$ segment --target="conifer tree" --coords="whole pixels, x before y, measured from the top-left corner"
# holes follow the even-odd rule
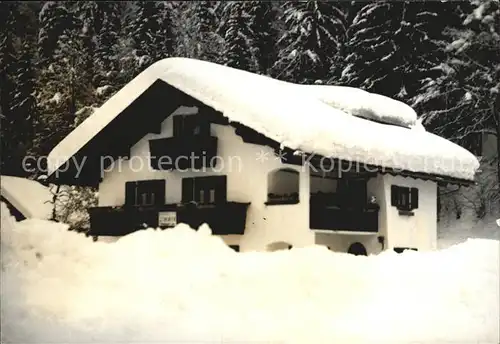
[[[1,150],[2,154],[1,165],[3,173],[17,175],[27,175],[22,166],[22,159],[31,145],[33,133],[33,119],[35,115],[34,86],[34,72],[32,64],[33,60],[32,23],[34,17],[30,7],[20,2],[0,2],[0,20],[5,23],[5,29],[0,34],[0,64],[2,68],[0,72],[0,108],[2,145]]]
[[[45,155],[66,135],[73,129],[76,123],[77,111],[93,102],[93,91],[90,78],[92,70],[88,70],[90,58],[85,42],[82,38],[82,24],[79,18],[63,3],[47,2],[42,9],[40,15],[40,28],[39,45],[42,49],[43,58],[39,65],[38,89],[37,96],[38,110],[43,116],[37,124],[37,142],[36,147],[39,154]]]
[[[245,1],[243,8],[247,11],[249,19],[249,31],[252,35],[251,46],[257,65],[257,72],[263,74],[267,74],[274,63],[276,59],[277,50],[276,45],[278,30],[276,26],[276,11],[271,2],[255,1]]]
[[[443,58],[437,50],[437,44],[442,38],[442,31],[447,23],[448,17],[439,15],[454,5],[446,3],[422,2],[402,2],[379,1],[365,4],[355,17],[348,31],[348,40],[346,48],[346,66],[342,73],[341,83],[361,88],[402,100],[406,101],[415,95],[422,79],[436,74],[431,68]]]
[[[155,62],[173,55],[175,42],[173,33],[172,12],[172,3],[167,1],[136,1],[136,8],[135,17],[128,29],[131,36],[133,46],[137,59],[137,63],[139,70],[143,69]]]
[[[121,29],[121,17],[122,5],[117,2],[98,2],[98,13],[101,23],[96,29],[95,43],[96,45],[93,56],[95,65],[95,74],[93,80],[93,84],[96,89],[96,94],[98,99],[98,103],[101,103],[111,95],[116,92],[121,85],[116,80],[119,74],[120,67],[118,55],[119,43],[119,37]]]
[[[413,104],[422,115],[423,122],[429,129],[440,135],[451,139],[471,150],[479,134],[487,132],[500,138],[500,35],[498,29],[500,25],[500,9],[499,2],[494,0],[480,1],[473,0],[462,18],[462,25],[449,28],[446,32],[449,39],[439,46],[440,51],[446,55],[446,59],[442,62],[435,65],[435,70],[441,74],[436,78],[427,78],[419,93],[413,99]],[[497,165],[498,179],[500,185],[500,165]],[[497,139],[497,156],[500,149],[500,140]]]
[[[13,97],[15,89],[15,82],[13,77],[15,66],[15,55],[14,38],[16,33],[15,26],[15,22],[18,16],[16,4],[3,1],[0,4],[0,19],[4,24],[4,28],[0,32],[0,115],[2,135],[1,146],[2,157],[1,162],[2,174],[9,174],[11,171],[11,161],[15,149],[14,144],[15,129],[13,125],[14,117],[12,110]]]
[[[284,18],[285,30],[278,43],[279,48],[278,59],[273,68],[275,76],[284,80],[302,83],[313,83],[319,80],[327,80],[332,63],[332,59],[338,54],[345,35],[345,16],[336,3],[315,1],[308,1],[304,2],[285,2]]]
[[[222,62],[222,56],[224,45],[224,40],[218,31],[219,24],[218,19],[215,13],[216,2],[212,1],[194,1],[185,3],[185,6],[179,8],[179,13],[177,25],[179,31],[183,38],[178,44],[178,48],[181,56],[184,56],[214,62]]]
[[[249,14],[247,13],[245,3],[234,1],[226,3],[223,12],[223,20],[221,24],[221,30],[224,34],[225,48],[224,52],[225,64],[231,67],[253,72],[258,69],[257,62],[255,55],[255,49],[253,49],[253,33],[249,25]]]

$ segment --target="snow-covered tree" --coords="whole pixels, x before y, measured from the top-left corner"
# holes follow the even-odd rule
[[[275,61],[277,52],[276,43],[278,34],[278,30],[276,24],[277,14],[275,8],[271,2],[255,1],[246,1],[244,4],[244,8],[248,14],[249,22],[248,21],[249,31],[252,35],[251,46],[257,65],[257,72],[263,74],[267,74]]]
[[[213,1],[193,1],[184,3],[178,9],[176,26],[182,38],[178,40],[177,48],[180,56],[184,56],[214,62],[222,62],[222,55],[224,47],[224,40],[217,30],[219,25],[215,10],[216,3]]]
[[[448,20],[446,15],[440,16],[448,7],[456,5],[440,2],[418,2],[412,1],[406,2],[379,1],[366,4],[358,12],[348,30],[348,39],[346,47],[346,66],[342,72],[341,83],[357,87],[403,100],[413,97],[420,84],[420,80],[433,74],[432,67],[441,60],[442,56],[436,51],[437,43],[442,38],[442,31]]]
[[[463,16],[463,27],[446,30],[450,40],[439,47],[447,56],[446,60],[434,67],[441,75],[434,79],[426,79],[420,94],[414,98],[414,104],[422,113],[423,123],[437,134],[444,136],[462,144],[467,148],[472,148],[467,144],[479,133],[488,132],[500,137],[500,10],[499,1],[494,0],[480,1],[473,0],[471,11]],[[500,184],[500,166],[498,166],[498,180]],[[496,151],[500,151],[500,145]]]
[[[1,164],[3,173],[17,175],[26,175],[22,168],[22,159],[32,142],[33,126],[33,119],[35,115],[34,83],[33,54],[33,30],[32,23],[34,17],[30,7],[20,2],[0,2],[0,19],[4,24],[4,29],[0,34],[0,90],[1,144],[2,157]]]
[[[244,2],[231,1],[224,5],[223,14],[223,18],[220,29],[223,34],[225,43],[224,56],[224,61],[227,66],[249,71],[257,72],[258,66],[254,46],[254,34],[251,30],[249,21],[250,17]]]
[[[94,86],[97,103],[102,103],[121,86],[116,80],[119,72],[119,62],[118,58],[119,36],[121,28],[121,18],[122,4],[118,2],[94,2],[95,5],[86,12],[86,17],[84,21],[84,31],[88,36],[91,31],[92,42],[93,41],[91,54],[93,62],[93,72],[92,85]]]
[[[34,55],[32,49],[31,42],[25,42],[15,65],[15,85],[12,99],[11,108],[13,116],[13,123],[16,129],[17,138],[16,142],[22,143],[26,147],[30,145],[33,138],[33,125],[36,114],[36,109],[35,86],[36,79],[34,67]]]
[[[338,56],[345,34],[345,17],[338,4],[334,2],[308,1],[304,2],[290,2],[285,3],[284,19],[285,29],[278,43],[279,51],[277,60],[273,68],[275,76],[281,79],[302,83],[311,83],[320,80],[327,80],[334,56]]]
[[[43,53],[43,58],[39,65],[38,90],[37,94],[38,110],[42,114],[36,129],[38,134],[36,143],[37,153],[44,155],[74,127],[78,109],[93,103],[93,91],[91,82],[92,70],[88,70],[89,62],[92,58],[88,53],[88,49],[82,36],[82,24],[79,18],[67,7],[66,3],[46,2],[40,13],[40,27],[39,44]],[[58,31],[52,28],[61,28]]]
[[[174,39],[172,23],[172,2],[166,1],[137,1],[135,15],[128,29],[137,60],[138,69],[140,70],[145,68],[158,60],[172,56],[174,49],[175,39]]]
[[[2,1],[0,4],[0,19],[3,24],[3,28],[0,32],[0,105],[2,112],[2,120],[6,119],[7,113],[10,109],[11,103],[11,96],[14,85],[11,77],[13,65],[15,63],[16,55],[14,44],[14,38],[16,33],[15,28],[16,14],[16,7],[13,3]]]
[[[11,168],[8,162],[12,158],[15,149],[14,145],[15,129],[13,125],[14,119],[14,114],[12,110],[13,97],[15,89],[15,82],[13,77],[15,66],[16,54],[14,44],[14,38],[16,33],[15,26],[15,22],[18,15],[16,6],[12,3],[6,2],[0,2],[0,19],[3,23],[3,28],[0,32],[0,121],[2,133],[1,147],[2,155],[1,163],[2,173],[6,174],[10,172]]]

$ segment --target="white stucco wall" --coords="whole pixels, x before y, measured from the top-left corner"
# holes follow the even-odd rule
[[[222,164],[213,169],[194,171],[156,171],[149,167],[149,139],[172,137],[172,116],[169,116],[162,124],[161,134],[148,134],[131,148],[131,159],[117,161],[103,175],[103,179],[99,187],[99,206],[117,206],[125,204],[125,182],[130,181],[153,179],[166,179],[166,203],[176,203],[181,201],[182,193],[182,178],[200,176],[227,175],[227,199],[230,201],[251,203],[247,215],[247,224],[244,236],[224,236],[225,241],[233,246],[239,244],[242,251],[263,250],[270,244],[276,241],[288,241],[295,246],[314,244],[314,235],[308,230],[309,176],[300,166],[286,165],[276,158],[270,148],[246,143],[234,133],[234,127],[212,124],[211,129],[213,135],[218,137],[218,155]],[[290,168],[299,172],[299,204],[289,205],[266,205],[268,190],[268,173],[279,168]],[[182,108],[177,109],[174,114],[196,114],[197,108]],[[258,155],[266,158],[257,160]]]
[[[131,159],[116,161],[104,175],[99,187],[99,206],[117,206],[125,204],[125,182],[152,179],[166,179],[166,203],[177,203],[181,201],[182,193],[182,178],[215,175],[227,175],[227,201],[251,202],[247,215],[247,223],[244,236],[230,235],[221,237],[230,245],[240,245],[240,251],[265,250],[273,243],[282,242],[298,247],[316,244],[329,246],[333,250],[345,252],[352,243],[360,242],[366,247],[369,254],[380,252],[382,245],[378,242],[377,235],[385,236],[385,248],[401,246],[407,247],[430,248],[435,246],[436,228],[436,183],[386,175],[373,178],[368,182],[368,196],[375,196],[380,207],[379,222],[380,233],[368,235],[339,234],[328,232],[316,232],[309,229],[309,209],[310,185],[315,190],[331,191],[335,190],[335,180],[311,180],[308,168],[283,164],[276,158],[270,148],[243,142],[230,126],[211,124],[212,135],[218,136],[218,147],[219,165],[213,169],[182,171],[155,171],[149,165],[149,139],[172,137],[172,117],[171,115],[162,124],[161,134],[148,134],[131,148]],[[299,172],[299,203],[287,205],[266,205],[268,190],[268,173],[280,168],[289,168]],[[390,207],[390,186],[393,182],[402,185],[418,187],[420,191],[420,205],[413,218],[401,217],[395,208]],[[187,115],[197,113],[197,109],[181,107],[173,113]],[[271,177],[272,182],[282,185],[290,185],[290,180],[273,181]],[[265,158],[257,160],[258,155]]]
[[[418,179],[406,178],[400,176],[384,175],[385,195],[388,201],[386,202],[387,206],[386,244],[386,248],[401,247],[417,248],[419,250],[430,250],[436,248],[437,240],[437,184],[432,181],[426,181]],[[390,205],[390,201],[391,185],[396,185],[419,188],[419,200],[418,209],[413,210],[414,216],[408,216],[400,215],[397,208]]]

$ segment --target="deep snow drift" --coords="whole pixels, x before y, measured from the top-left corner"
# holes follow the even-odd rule
[[[297,343],[425,343],[466,342],[499,343],[499,242],[492,240],[473,240],[441,251],[426,253],[409,252],[399,255],[389,252],[377,256],[361,257],[331,252],[322,246],[271,253],[235,253],[204,228],[197,232],[183,226],[167,231],[141,231],[123,238],[115,243],[95,243],[89,238],[66,230],[66,226],[39,220],[13,221],[2,203],[2,343],[53,342],[65,343],[148,342],[247,342],[255,341]]]

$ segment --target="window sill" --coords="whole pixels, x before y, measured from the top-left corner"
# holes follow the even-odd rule
[[[299,202],[299,200],[271,200],[264,203],[266,205],[289,205],[298,204]]]
[[[400,216],[413,216],[415,215],[413,211],[403,210],[399,210],[398,212]]]

